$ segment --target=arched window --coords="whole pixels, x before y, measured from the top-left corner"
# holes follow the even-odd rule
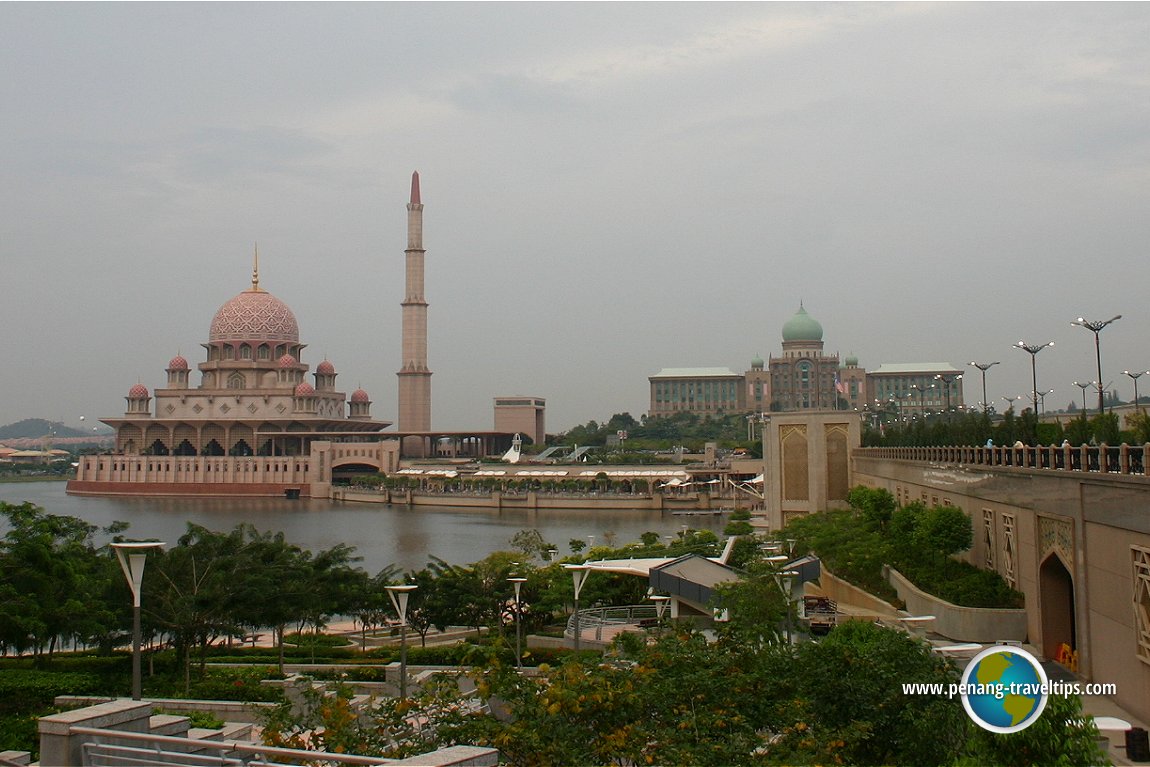
[[[252,357],[252,350],[250,345],[246,344],[242,344],[240,347],[240,359],[246,360],[250,360]]]
[[[227,389],[242,389],[246,388],[246,381],[244,375],[240,372],[236,371],[230,375],[227,380]]]
[[[257,355],[259,360],[268,360],[270,357],[270,347],[266,344],[261,344],[258,348]]]
[[[235,352],[234,348],[230,345],[226,345],[223,349],[223,358],[226,360],[232,360],[235,356]]]

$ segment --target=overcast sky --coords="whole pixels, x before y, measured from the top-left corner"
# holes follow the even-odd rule
[[[1125,316],[1102,333],[1104,379],[1129,400],[1133,385],[1121,371],[1150,369],[1150,4],[1038,4],[552,4],[153,4],[1,3],[0,13],[0,300],[3,313],[0,424],[35,416],[66,422],[121,415],[131,385],[164,386],[166,362],[178,352],[198,364],[215,310],[249,285],[253,243],[260,244],[261,285],[294,309],[309,365],[330,358],[344,390],[367,389],[378,419],[395,420],[407,199],[412,170],[422,178],[435,428],[490,429],[494,395],[529,394],[547,398],[549,432],[648,407],[648,376],[664,367],[723,366],[742,372],[754,356],[780,352],[780,328],[802,303],[825,328],[826,351],[855,355],[868,370],[884,363],[1002,361],[987,375],[991,402],[1031,390],[1030,357],[1013,343],[1057,341],[1036,358],[1048,410],[1082,400],[1072,382],[1095,379],[1094,336],[1069,321]],[[982,399],[977,371],[968,368],[967,402]]]

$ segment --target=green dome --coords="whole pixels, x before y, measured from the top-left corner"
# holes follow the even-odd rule
[[[857,356],[851,355],[845,358],[845,365],[848,367],[858,367],[858,360]]]
[[[823,328],[818,321],[808,315],[801,305],[800,308],[790,320],[783,326],[782,335],[784,342],[797,341],[804,341],[821,342],[823,337]]]
[[[751,361],[751,365],[752,369],[762,369],[764,366],[764,361],[760,356],[756,355]]]

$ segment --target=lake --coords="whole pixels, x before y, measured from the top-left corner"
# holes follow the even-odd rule
[[[0,501],[16,504],[30,501],[52,514],[76,517],[102,528],[118,520],[129,523],[128,537],[175,542],[190,522],[224,533],[244,522],[261,531],[283,532],[288,542],[316,552],[342,543],[354,546],[364,569],[373,574],[391,563],[405,571],[422,569],[434,556],[454,564],[471,564],[498,550],[509,550],[509,539],[521,529],[536,529],[564,555],[570,553],[568,542],[575,538],[619,545],[637,540],[647,530],[667,537],[687,527],[720,533],[727,519],[716,515],[678,516],[649,510],[487,510],[457,507],[413,507],[304,499],[254,498],[160,498],[67,496],[64,481],[23,483],[0,483]]]

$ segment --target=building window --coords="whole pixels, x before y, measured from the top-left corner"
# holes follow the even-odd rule
[[[1135,627],[1137,634],[1137,655],[1140,660],[1150,664],[1150,549],[1138,546],[1131,546],[1133,573],[1133,604],[1135,623]]]
[[[1015,566],[1016,543],[1015,538],[1015,519],[1013,514],[1002,513],[1003,542],[1002,575],[1012,589],[1017,587],[1017,576]]]
[[[983,509],[983,521],[984,565],[985,569],[994,571],[995,561],[996,540],[994,524],[994,512],[990,509]]]
[[[246,388],[246,383],[244,375],[239,372],[235,372],[228,377],[227,382],[227,389],[242,389]]]

